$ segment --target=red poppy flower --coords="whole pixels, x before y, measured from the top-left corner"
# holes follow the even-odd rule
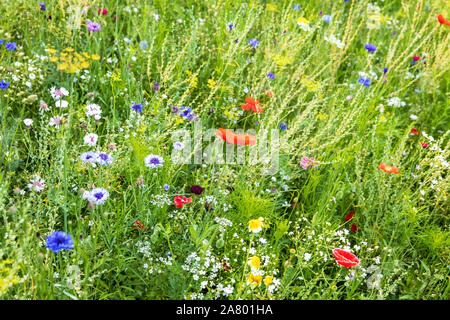
[[[356,224],[352,224],[351,226],[351,230],[355,232],[360,232],[360,230],[357,226]]]
[[[420,57],[418,56],[413,56],[413,60],[416,61],[420,60]]]
[[[264,91],[268,97],[273,97],[273,92],[266,89],[264,89]]]
[[[121,20],[121,18],[117,16],[114,16],[114,21]]]
[[[246,104],[242,104],[241,106],[243,110],[246,110],[253,109],[251,110],[255,113],[260,113],[262,112],[262,108],[260,107],[260,103],[258,100],[249,98],[245,98]]]
[[[424,142],[421,142],[421,144],[423,148],[427,148],[429,144]]]
[[[379,164],[378,168],[388,173],[392,173],[397,174],[399,173],[397,167],[384,164],[385,163],[380,162],[380,166]]]
[[[440,14],[437,17],[437,18],[439,22],[440,23],[445,25],[450,26],[450,21],[446,20],[443,16],[444,15]]]
[[[216,132],[218,136],[224,140],[229,143],[241,145],[254,145],[256,142],[256,137],[252,135],[240,134],[236,134],[231,131],[227,129],[219,128]]]
[[[412,128],[410,132],[410,134],[415,135],[419,134],[419,131],[414,128]]]
[[[354,213],[352,212],[350,213],[349,214],[345,216],[345,221],[348,221],[354,217]]]
[[[359,259],[353,254],[344,250],[340,249],[334,249],[333,248],[332,253],[338,264],[347,267],[359,266]]]
[[[184,196],[180,195],[174,197],[174,204],[176,208],[182,208],[184,203],[188,203],[192,202],[192,198],[190,197],[188,198]]]
[[[105,9],[99,9],[98,12],[98,14],[102,14],[105,15],[109,12]]]
[[[132,226],[135,230],[140,229],[147,229],[149,228],[143,225],[137,220],[133,222]]]

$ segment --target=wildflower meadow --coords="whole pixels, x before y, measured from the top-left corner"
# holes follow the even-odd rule
[[[109,0],[2,0],[0,10],[0,300],[446,300],[450,299],[449,132],[449,61],[450,5],[444,0]]]

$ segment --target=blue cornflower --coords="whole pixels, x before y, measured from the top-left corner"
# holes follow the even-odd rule
[[[281,122],[280,125],[280,129],[283,130],[287,130],[287,124],[285,122]]]
[[[372,44],[367,44],[364,46],[367,51],[368,49],[368,52],[372,52],[372,53],[376,51],[376,46]]]
[[[185,117],[187,117],[192,111],[192,109],[188,107],[183,106],[183,107],[180,108],[180,116]]]
[[[103,204],[109,196],[109,192],[106,189],[102,188],[95,188],[90,191],[88,196],[87,199],[91,202],[95,203],[96,205]]]
[[[46,11],[46,6],[45,2],[41,1],[39,5],[40,5],[40,10],[42,11]]]
[[[388,70],[389,69],[385,67],[384,70],[385,75],[386,74]]]
[[[8,51],[14,51],[16,49],[17,45],[15,42],[7,42],[6,41],[5,46]]]
[[[361,77],[362,78],[359,78],[358,82],[362,84],[367,87],[370,85],[371,80],[369,78],[365,78]]]
[[[9,82],[4,80],[3,80],[1,81],[0,82],[0,89],[7,89],[9,86]]]
[[[0,44],[1,46],[4,42],[1,38],[0,40]]]
[[[234,26],[233,24],[228,24],[229,31],[230,30],[232,30]]]
[[[294,10],[300,10],[300,5],[296,4],[294,4],[293,7]]]
[[[180,116],[185,118],[189,121],[197,121],[197,116],[191,108],[183,106],[183,107],[180,108]]]
[[[255,39],[250,39],[248,42],[251,46],[255,48],[259,46],[259,41]]]
[[[130,106],[132,110],[138,113],[142,113],[143,107],[145,107],[141,104],[133,104]]]
[[[172,108],[172,113],[177,113],[179,111],[178,107],[174,106]]]
[[[332,22],[331,21],[331,16],[329,15],[324,15],[322,18],[322,20],[328,23]]]
[[[192,113],[187,116],[186,119],[189,121],[197,121],[197,116],[196,114],[192,112]]]
[[[97,162],[98,153],[91,151],[87,151],[89,152],[82,153],[80,157],[83,163],[93,163]]]
[[[160,87],[160,84],[156,82],[153,84],[153,87],[154,91],[159,91]]]
[[[62,231],[55,231],[47,237],[46,242],[46,247],[51,250],[55,253],[63,249],[72,249],[74,245],[74,242],[70,234],[66,233]]]
[[[168,191],[170,188],[171,187],[167,184],[163,184],[165,185],[163,187],[165,192],[169,192]]]
[[[142,50],[144,50],[148,49],[148,45],[149,46],[147,41],[144,40],[140,42],[139,45]]]
[[[157,155],[149,154],[144,160],[145,165],[150,168],[155,169],[163,166],[164,160],[161,156]]]
[[[97,162],[98,163],[101,165],[110,165],[112,163],[113,159],[109,154],[100,152],[98,155]]]
[[[275,75],[273,73],[269,73],[268,72],[267,77],[271,79],[275,79]]]

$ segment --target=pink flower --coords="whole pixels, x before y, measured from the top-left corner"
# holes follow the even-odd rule
[[[302,157],[300,164],[305,170],[308,170],[308,168],[315,165],[315,161],[316,161],[314,158]]]

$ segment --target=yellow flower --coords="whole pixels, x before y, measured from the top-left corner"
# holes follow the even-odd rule
[[[75,50],[69,47],[67,48],[65,48],[64,51],[72,52]]]
[[[57,67],[59,70],[63,71],[67,69],[69,65],[67,64],[69,63],[63,62],[65,63],[58,64]]]
[[[253,286],[257,286],[261,284],[262,280],[262,276],[259,274],[253,275],[255,274],[251,273],[248,279],[248,283]]]
[[[307,91],[317,92],[321,87],[321,84],[317,81],[315,81],[307,78],[310,76],[305,75],[300,81],[307,89]]]
[[[81,68],[84,69],[85,69],[89,67],[89,62],[87,61],[82,61],[80,65]]]
[[[277,6],[273,4],[267,4],[266,6],[269,11],[277,11]]]
[[[249,221],[249,231],[252,232],[257,233],[261,231],[263,226],[263,219],[261,216],[260,218],[252,220]]]
[[[301,17],[297,19],[297,23],[299,24],[304,23],[304,24],[308,24],[310,22],[306,19],[307,18]]]
[[[49,48],[45,50],[50,54],[53,54],[57,52],[55,49]]]
[[[181,117],[177,117],[176,121],[176,125],[183,123],[185,118]]]
[[[260,261],[259,257],[255,256],[254,256],[249,259],[248,264],[252,267],[256,269],[259,269],[260,267]]]
[[[1,262],[0,263],[0,295],[4,294],[11,286],[19,282],[20,279],[16,276],[15,270],[10,267],[6,266],[13,263],[12,259],[8,259]]]
[[[264,278],[264,282],[267,286],[270,285],[273,281],[273,276],[267,276]]]
[[[49,61],[50,59],[50,62],[54,62],[58,61],[58,57],[57,56],[54,56],[50,57]]]
[[[100,56],[96,54],[92,54],[91,56],[92,60],[96,61],[100,59]]]
[[[216,84],[216,83],[213,79],[209,79],[208,81],[208,85],[207,86],[212,89]]]
[[[79,70],[78,65],[79,64],[70,64],[69,67],[68,72],[70,73],[74,73],[78,71]]]
[[[275,54],[273,57],[277,65],[282,66],[290,64],[293,62],[293,58],[292,57],[284,56],[279,54]]]

